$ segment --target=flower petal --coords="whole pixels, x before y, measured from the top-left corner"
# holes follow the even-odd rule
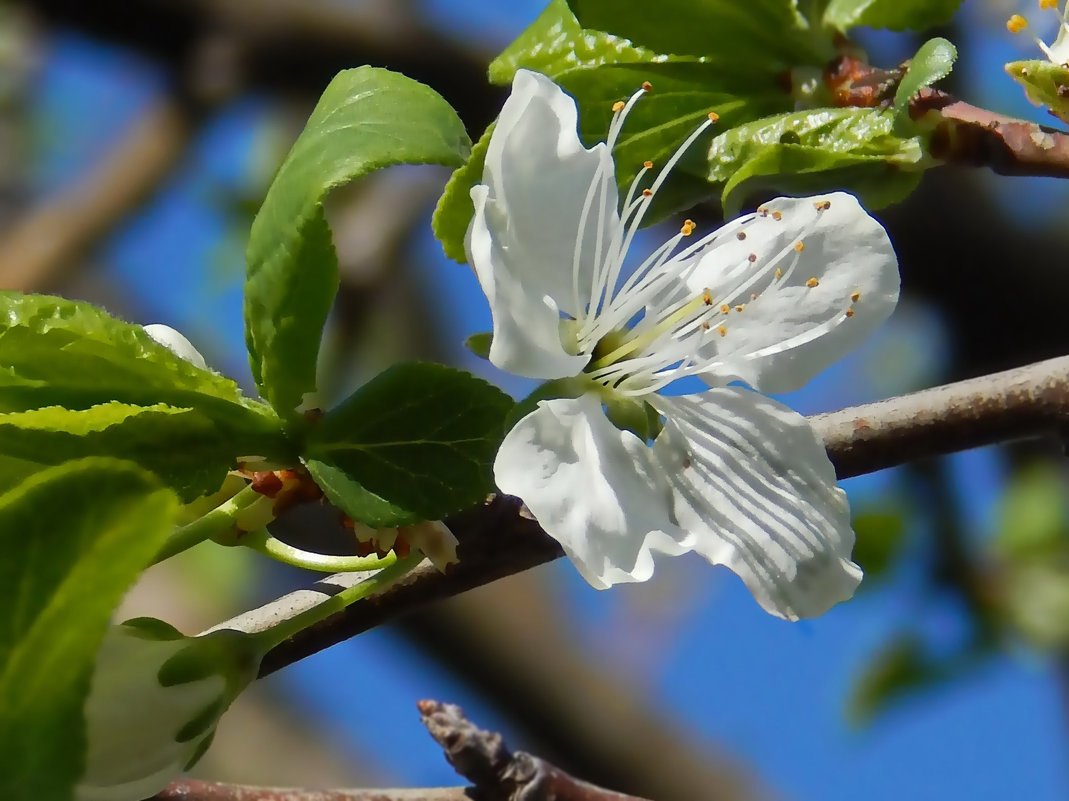
[[[537,409],[522,419],[505,438],[495,462],[495,476],[501,491],[521,497],[546,532],[558,541],[584,578],[594,587],[602,590],[616,583],[646,581],[654,571],[653,551],[676,555],[691,550],[690,537],[670,521],[670,491],[653,468],[650,448],[632,433],[619,430],[608,421],[597,398],[589,395],[574,399],[558,399],[540,403]]]
[[[725,304],[733,310],[717,321],[724,329],[722,336],[709,336],[701,357],[710,364],[706,376],[713,386],[739,379],[764,392],[777,393],[795,390],[859,345],[892,312],[897,302],[900,282],[895,253],[884,228],[863,210],[854,196],[844,193],[805,198],[779,198],[764,205],[757,215],[730,223],[724,235],[702,253],[699,264],[686,281],[692,292],[710,288],[716,305]]]
[[[546,76],[519,69],[488,145],[482,183],[471,190],[476,211],[467,238],[469,259],[489,300],[494,318],[494,341],[490,356],[492,362],[508,371],[532,377],[551,378],[573,375],[579,369],[547,368],[531,373],[521,353],[530,346],[542,351],[563,351],[558,335],[549,340],[545,333],[559,324],[559,311],[575,318],[585,310],[591,295],[591,283],[597,262],[604,259],[620,228],[614,166],[609,149],[603,142],[586,149],[578,136],[576,103]],[[578,265],[577,281],[573,282],[573,263]],[[581,240],[577,263],[576,242]],[[524,335],[529,326],[535,332]]]
[[[723,564],[740,576],[765,611],[789,620],[817,616],[852,595],[861,578],[861,570],[849,559],[854,541],[845,493],[837,487],[833,468],[822,445],[805,418],[781,404],[741,387],[719,387],[697,395],[667,398],[656,396],[649,399],[667,420],[651,451],[657,468],[671,486],[674,519],[694,537],[693,549],[714,564]]]
[[[470,190],[476,210],[467,237],[467,253],[490,305],[493,323],[493,335],[488,356],[494,365],[514,374],[531,378],[550,379],[577,375],[588,361],[588,357],[570,354],[564,349],[561,339],[561,318],[557,305],[550,296],[531,285],[523,271],[515,271],[508,252],[499,239],[491,234],[487,222],[487,187],[479,185]]]

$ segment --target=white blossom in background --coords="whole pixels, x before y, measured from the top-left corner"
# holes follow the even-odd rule
[[[607,141],[586,149],[578,137],[576,103],[546,77],[520,69],[489,143],[482,182],[470,191],[476,210],[467,235],[467,254],[490,304],[494,326],[489,358],[497,366],[521,376],[562,380],[562,397],[542,401],[509,431],[495,460],[495,477],[500,490],[520,497],[589,583],[598,588],[650,578],[656,552],[672,555],[693,551],[738,573],[765,610],[787,619],[816,616],[853,594],[862,572],[850,559],[854,539],[847,502],[823,447],[803,416],[741,385],[776,393],[794,390],[858,345],[895,308],[899,290],[898,264],[886,232],[846,193],[774,201],[699,238],[691,221],[629,273],[623,262],[649,204],[683,151],[716,119],[711,115],[649,181],[654,165],[647,161],[621,204],[612,152],[628,113],[650,87],[615,105]],[[697,375],[712,388],[690,395],[659,394],[677,379]],[[651,424],[645,437],[638,434],[645,413]]]
[[[143,326],[144,331],[157,343],[167,348],[176,355],[201,369],[207,370],[208,366],[202,355],[183,334],[168,326],[161,324],[151,324]]]

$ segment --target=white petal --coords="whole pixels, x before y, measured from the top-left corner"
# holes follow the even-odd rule
[[[779,198],[762,206],[768,213],[728,226],[729,232],[703,253],[699,265],[687,282],[692,292],[710,288],[716,305],[726,303],[734,309],[716,321],[702,356],[712,362],[707,377],[714,386],[737,378],[764,392],[777,393],[795,390],[859,345],[894,310],[900,289],[897,259],[885,230],[847,193],[832,194],[806,198]],[[724,336],[714,335],[719,324],[725,328]],[[761,278],[747,287],[748,275]],[[825,210],[816,207],[825,200],[831,203]],[[774,277],[776,267],[784,273],[781,279]],[[743,311],[735,311],[734,306],[745,304]],[[794,248],[801,241],[803,250]]]
[[[482,184],[471,189],[476,212],[468,233],[468,257],[491,303],[495,327],[491,361],[510,372],[542,378],[563,377],[577,371],[534,374],[514,367],[525,347],[562,349],[558,341],[547,341],[545,331],[558,323],[559,311],[574,317],[584,311],[591,294],[591,281],[597,261],[604,258],[619,229],[618,200],[612,157],[604,142],[587,149],[578,137],[576,103],[547,77],[519,69],[488,146]],[[573,283],[576,243],[581,238],[578,281]],[[524,338],[517,321],[537,329],[537,334]],[[583,210],[593,186],[592,205],[584,219]]]
[[[741,577],[764,610],[789,620],[818,616],[835,604],[851,597],[861,578],[861,570],[849,559],[854,541],[845,494],[837,487],[834,471],[823,447],[805,418],[779,403],[741,387],[721,387],[696,395],[668,398],[656,396],[650,399],[666,419],[665,427],[654,443],[653,455],[658,468],[672,487],[674,519],[694,536],[693,549],[714,564],[724,564]]]
[[[172,353],[202,369],[207,370],[207,365],[203,357],[183,334],[170,327],[162,324],[150,324],[143,327],[144,331],[156,342],[172,351]]]
[[[493,336],[488,358],[495,365],[514,374],[531,378],[548,379],[575,376],[581,371],[589,359],[568,353],[561,343],[561,317],[556,303],[539,289],[533,287],[524,272],[511,269],[514,265],[500,239],[492,236],[487,226],[487,186],[476,186],[470,191],[476,211],[467,235],[469,261],[473,266],[490,306],[493,323]]]
[[[540,403],[536,410],[522,419],[506,436],[495,461],[495,477],[501,491],[521,497],[546,532],[560,543],[585,580],[600,590],[616,583],[648,580],[654,571],[653,550],[674,555],[690,550],[689,536],[670,522],[670,496],[666,485],[652,468],[650,448],[634,434],[618,430],[606,418],[597,397],[586,396],[576,399],[559,399]]]

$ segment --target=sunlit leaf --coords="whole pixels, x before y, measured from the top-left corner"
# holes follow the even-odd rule
[[[362,67],[339,73],[328,86],[279,171],[252,226],[248,248],[245,293],[246,340],[254,377],[262,394],[281,415],[290,418],[305,394],[316,389],[316,367],[322,330],[339,284],[337,258],[321,203],[329,189],[390,165],[431,163],[458,166],[469,156],[470,144],[462,123],[448,103],[429,87],[385,69]]]
[[[160,546],[171,527],[177,504],[174,494],[162,488],[152,476],[131,464],[101,458],[68,463],[41,472],[0,497],[0,594],[0,797],[7,801],[67,801],[84,768],[86,746],[83,709],[95,656],[112,612],[130,584]]]

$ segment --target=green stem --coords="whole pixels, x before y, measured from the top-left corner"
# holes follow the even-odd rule
[[[393,563],[397,557],[327,555],[303,550],[287,544],[273,536],[265,528],[243,535],[237,543],[285,564],[305,569],[331,573],[363,571],[381,569]]]
[[[187,525],[176,528],[163,545],[152,561],[153,565],[184,551],[208,539],[228,531],[232,528],[238,513],[254,503],[263,496],[253,490],[251,485],[241,490],[229,500]]]
[[[387,565],[377,573],[358,583],[328,597],[320,603],[304,611],[265,630],[249,635],[257,640],[262,649],[260,653],[265,653],[305,629],[344,609],[353,603],[369,596],[383,589],[410,571],[424,560],[423,554],[416,553],[399,560],[393,552],[381,561]]]

